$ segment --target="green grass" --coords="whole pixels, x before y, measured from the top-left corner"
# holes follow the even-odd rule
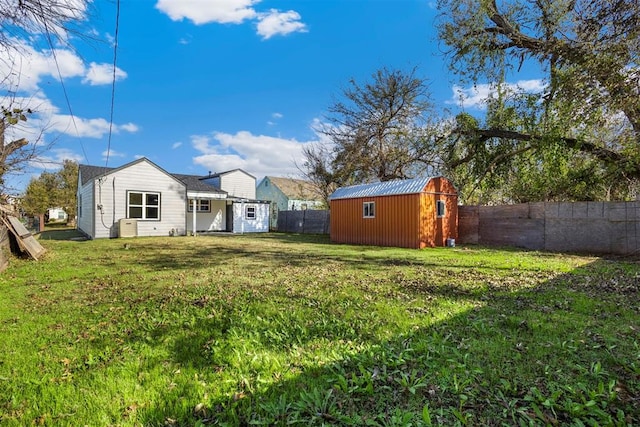
[[[12,259],[9,269],[0,275],[0,426],[46,425],[137,426],[194,425],[370,425],[374,426],[489,425],[630,425],[640,423],[640,265],[632,260],[612,260],[580,256],[467,247],[410,250],[329,244],[327,237],[277,234],[67,241],[61,229],[40,239],[48,251],[40,262]]]

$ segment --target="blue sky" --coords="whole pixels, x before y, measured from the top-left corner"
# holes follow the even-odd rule
[[[88,8],[84,25],[92,39],[70,38],[69,45],[55,45],[55,62],[50,49],[36,36],[19,42],[23,47],[21,56],[0,61],[1,75],[12,75],[10,86],[20,104],[36,111],[19,135],[42,144],[54,143],[39,162],[34,162],[28,173],[11,177],[10,183],[18,190],[25,187],[30,178],[45,170],[56,170],[65,158],[85,164],[116,167],[144,156],[171,173],[201,174],[241,168],[261,179],[264,175],[293,176],[300,174],[295,163],[302,163],[301,147],[321,139],[314,129],[351,78],[363,83],[380,67],[407,70],[417,67],[419,76],[427,79],[435,103],[442,108],[455,108],[456,90],[465,94],[465,108],[473,110],[488,91],[487,87],[466,88],[457,86],[455,76],[450,76],[433,28],[437,12],[432,1],[422,0],[305,0],[291,1],[249,0],[121,0],[119,16],[117,62],[112,121],[110,125],[116,12],[116,0],[95,0]],[[540,81],[532,80],[525,83],[535,88]]]

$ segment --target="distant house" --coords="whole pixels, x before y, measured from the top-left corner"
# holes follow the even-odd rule
[[[60,222],[67,221],[68,216],[64,209],[58,207],[56,208],[52,208],[48,209],[46,215],[49,221],[58,221]]]
[[[158,236],[181,235],[210,231],[226,231],[235,233],[268,231],[268,222],[269,204],[255,200],[255,192],[245,187],[255,187],[255,177],[250,185],[246,185],[252,176],[239,169],[218,175],[226,177],[218,186],[212,184],[214,176],[199,176],[169,173],[146,158],[142,158],[117,168],[111,168],[86,165],[79,165],[77,197],[78,201],[77,228],[91,238],[106,238],[136,236]],[[237,185],[238,181],[246,184]]]
[[[271,202],[271,228],[277,227],[278,211],[293,210],[318,209],[325,209],[327,204],[320,198],[312,183],[299,179],[265,176],[256,189],[256,197],[261,200],[266,200]]]
[[[413,179],[382,182],[338,188],[330,197],[330,236],[332,241],[340,243],[417,248],[445,246],[448,240],[455,241],[457,234],[457,191],[451,182],[443,177],[427,177]]]

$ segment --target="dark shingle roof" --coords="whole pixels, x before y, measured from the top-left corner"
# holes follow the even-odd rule
[[[172,174],[174,177],[184,183],[188,191],[197,191],[223,194],[227,194],[227,192],[223,191],[216,187],[207,183],[202,181],[203,177],[199,176],[192,175],[178,174]]]
[[[184,184],[185,184],[187,191],[197,191],[213,193],[226,194],[228,193],[212,185],[206,183],[201,180],[203,177],[194,175],[178,174],[169,174]],[[79,170],[82,180],[81,185],[85,185],[86,183],[119,168],[94,166],[88,165],[79,165]]]
[[[85,185],[86,183],[115,169],[116,168],[94,166],[88,165],[84,165],[80,164],[79,167],[79,172],[81,176],[82,180],[81,185]]]

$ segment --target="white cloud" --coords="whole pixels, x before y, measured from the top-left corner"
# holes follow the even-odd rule
[[[139,126],[138,126],[133,123],[125,123],[127,124],[120,125],[118,126],[118,130],[121,131],[125,131],[131,133],[137,133],[135,132],[139,131]]]
[[[17,97],[13,99],[12,106],[24,109],[30,108],[33,113],[27,117],[27,121],[19,127],[12,126],[10,130],[14,133],[9,137],[24,137],[31,141],[39,134],[63,134],[76,137],[101,138],[109,132],[109,121],[102,118],[89,119],[59,113],[60,109],[51,103],[50,99],[40,96],[31,97]],[[124,132],[135,133],[140,129],[133,123],[113,124],[112,133],[119,133]]]
[[[272,8],[267,12],[258,12],[253,6],[261,2],[261,0],[157,0],[156,8],[169,16],[172,20],[177,21],[185,19],[192,21],[196,26],[210,23],[227,24],[241,24],[248,21],[257,21],[257,33],[265,40],[277,35],[285,35],[295,32],[306,32],[307,28],[298,12],[291,10],[284,12]],[[185,43],[186,39],[182,38],[179,43]]]
[[[455,85],[453,88],[453,97],[446,103],[455,104],[467,108],[475,108],[482,109],[486,108],[486,104],[487,100],[492,98],[497,92],[497,85],[493,84],[479,84],[472,87],[465,88]],[[544,80],[534,79],[532,80],[522,80],[515,83],[507,83],[503,85],[503,90],[514,93],[519,91],[530,92],[542,92],[545,88]]]
[[[275,119],[279,119],[283,118],[283,114],[282,114],[278,112],[273,112],[271,116]]]
[[[251,6],[259,2],[261,0],[217,0],[213,1],[209,0],[157,0],[156,8],[168,15],[172,20],[177,21],[184,19],[191,20],[194,24],[199,25],[210,23],[230,23],[239,24],[245,21],[256,17],[257,13]]]
[[[62,165],[65,160],[71,160],[80,163],[84,160],[84,157],[77,153],[69,149],[64,148],[58,149],[53,148],[47,151],[47,156],[40,156],[36,159],[30,162],[30,166],[36,169],[55,170],[61,169]]]
[[[11,43],[18,47],[17,51],[0,50],[0,75],[7,77],[2,83],[15,92],[30,93],[37,91],[43,78],[50,77],[56,80],[78,77],[82,77],[82,82],[92,85],[110,84],[113,78],[113,66],[107,63],[103,64],[92,62],[87,68],[82,59],[72,51],[67,49],[43,50],[37,50],[23,40],[13,39]],[[116,79],[121,80],[127,77],[127,73],[120,68],[116,68]]]
[[[112,64],[102,63],[104,64],[98,64],[94,62],[91,62],[89,68],[82,81],[84,83],[88,83],[92,86],[100,85],[111,84],[114,78],[114,68]],[[125,79],[128,74],[118,67],[115,67],[115,80],[117,81]]]
[[[44,76],[50,76],[57,79],[83,76],[85,69],[82,60],[70,50],[54,50],[55,58],[51,51],[37,51],[22,40],[15,39],[11,42],[19,48],[15,51],[0,50],[0,75],[7,77],[3,83],[14,91],[32,92],[38,89],[38,85]]]
[[[305,145],[314,141],[301,142],[294,139],[287,139],[262,135],[255,135],[247,131],[240,131],[234,134],[215,132],[211,136],[199,135],[192,137],[192,146],[202,154],[193,158],[194,163],[202,166],[212,171],[220,172],[237,168],[245,170],[258,178],[267,175],[277,175],[282,176],[299,175],[300,171],[296,168],[296,163],[300,164],[302,160],[302,149]]]
[[[182,142],[177,142],[172,145],[172,149],[176,149],[182,146]]]
[[[103,160],[107,159],[108,158],[110,159],[115,157],[122,158],[126,157],[126,154],[119,152],[109,149],[111,150],[106,150],[101,153]]]
[[[286,12],[282,12],[272,9],[267,13],[260,14],[256,32],[265,40],[270,38],[275,35],[286,35],[295,32],[307,32],[307,28],[305,24],[300,22],[301,16],[296,12],[292,10]]]
[[[135,133],[138,127],[130,123],[123,125],[113,124],[111,127],[108,120],[101,118],[88,119],[62,114],[54,114],[49,119],[47,126],[47,133],[57,132],[76,137],[101,138],[109,133],[110,126],[112,133],[128,132]]]

